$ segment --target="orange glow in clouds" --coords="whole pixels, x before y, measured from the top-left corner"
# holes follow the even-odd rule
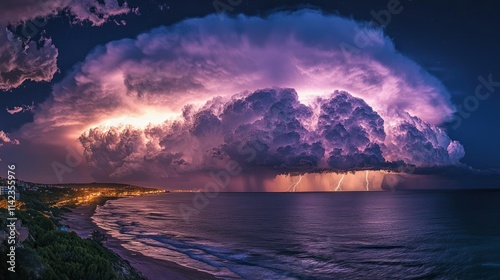
[[[98,127],[110,127],[131,126],[137,129],[144,129],[151,125],[160,125],[166,121],[175,119],[180,115],[164,110],[148,108],[144,112],[140,113],[131,113],[119,114],[115,115],[103,120],[97,124],[93,124],[86,129]]]
[[[394,172],[382,171],[358,171],[346,173],[308,173],[301,175],[279,175],[272,179],[267,181],[264,183],[266,191],[279,192],[289,191],[291,186],[299,182],[295,187],[295,192],[320,191],[381,191],[385,176]]]

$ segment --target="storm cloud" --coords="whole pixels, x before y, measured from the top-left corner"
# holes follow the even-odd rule
[[[459,159],[464,155],[463,148],[459,143],[453,141],[441,130],[413,116],[402,117],[395,126],[385,124],[379,114],[363,101],[345,92],[337,91],[325,97],[317,98],[311,107],[299,102],[297,92],[292,89],[275,88],[259,90],[246,96],[234,98],[224,104],[213,100],[197,111],[186,108],[182,119],[158,125],[151,125],[144,129],[138,129],[128,126],[93,128],[83,134],[80,140],[85,149],[85,155],[96,177],[109,179],[149,177],[175,177],[188,173],[198,173],[223,168],[231,160],[238,162],[245,172],[251,173],[260,168],[272,170],[276,173],[372,170],[390,169],[404,164],[419,167],[436,167],[458,164]],[[386,130],[391,132],[391,136],[386,135]]]
[[[120,5],[117,0],[98,1],[94,0],[75,1],[71,0],[24,0],[20,1],[0,1],[0,90],[6,91],[19,87],[24,81],[29,80],[37,82],[50,82],[57,70],[58,49],[53,44],[51,38],[46,38],[43,32],[43,27],[47,24],[48,18],[58,15],[64,11],[70,15],[73,23],[89,22],[94,26],[99,26],[105,23],[110,17],[131,12],[126,3]],[[40,34],[39,40],[33,40]]]
[[[174,25],[156,28],[133,39],[114,41],[95,49],[60,82],[54,86],[51,97],[37,107],[33,122],[13,134],[19,139],[35,139],[62,151],[53,157],[64,158],[67,144],[84,153],[86,167],[95,179],[142,180],[171,178],[220,168],[231,159],[239,162],[247,171],[268,169],[275,173],[390,169],[400,165],[439,166],[458,164],[464,153],[463,146],[451,139],[437,126],[449,119],[454,111],[449,94],[441,82],[395,49],[392,39],[385,36],[382,29],[373,28],[369,24],[311,10],[301,10],[294,12],[277,12],[264,17],[239,15],[222,20],[216,15],[184,20]],[[359,35],[367,39],[365,46],[356,52],[350,52],[346,45],[354,46]]]

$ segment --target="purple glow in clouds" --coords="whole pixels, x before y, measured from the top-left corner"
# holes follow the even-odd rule
[[[164,178],[186,173],[196,173],[220,166],[229,158],[239,159],[234,150],[239,141],[251,138],[262,142],[266,148],[246,170],[264,166],[282,173],[307,167],[311,170],[336,170],[381,169],[404,163],[420,166],[438,166],[458,164],[464,153],[462,145],[451,139],[437,126],[450,118],[454,110],[443,84],[411,60],[395,50],[393,42],[381,30],[353,20],[309,10],[278,12],[264,18],[241,15],[221,21],[217,15],[186,20],[170,27],[159,27],[134,39],[125,39],[109,43],[96,49],[54,88],[51,98],[37,108],[33,122],[12,135],[28,146],[35,135],[47,135],[46,146],[69,145],[84,153],[89,161],[80,171],[96,178],[138,180],[153,176]],[[354,43],[354,36],[360,32],[369,39],[366,47],[359,53],[348,52],[341,46]]]

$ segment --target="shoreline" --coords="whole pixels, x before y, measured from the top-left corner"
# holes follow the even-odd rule
[[[120,240],[106,234],[108,240],[102,245],[130,263],[131,266],[143,274],[146,278],[151,280],[162,279],[169,279],[190,280],[205,279],[209,280],[218,278],[208,273],[189,268],[170,261],[160,260],[147,256],[139,252],[132,251],[125,248]],[[98,203],[81,206],[70,210],[72,211],[61,216],[61,224],[68,225],[68,232],[74,231],[81,239],[88,238],[94,230],[103,231],[90,219],[95,213]],[[102,203],[98,205],[104,205],[105,201]]]

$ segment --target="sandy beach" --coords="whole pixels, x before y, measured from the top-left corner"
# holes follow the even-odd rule
[[[156,259],[146,256],[140,253],[131,251],[126,249],[122,246],[121,241],[108,235],[108,238],[104,245],[111,250],[130,263],[130,265],[139,271],[150,280],[158,280],[165,279],[172,280],[177,279],[181,280],[216,279],[213,275],[182,266],[175,263]],[[92,222],[91,218],[96,209],[96,205],[87,205],[72,209],[72,213],[67,213],[63,218],[62,224],[69,226],[68,231],[71,232],[73,231],[82,238],[87,238],[91,236],[92,231],[100,229]]]

